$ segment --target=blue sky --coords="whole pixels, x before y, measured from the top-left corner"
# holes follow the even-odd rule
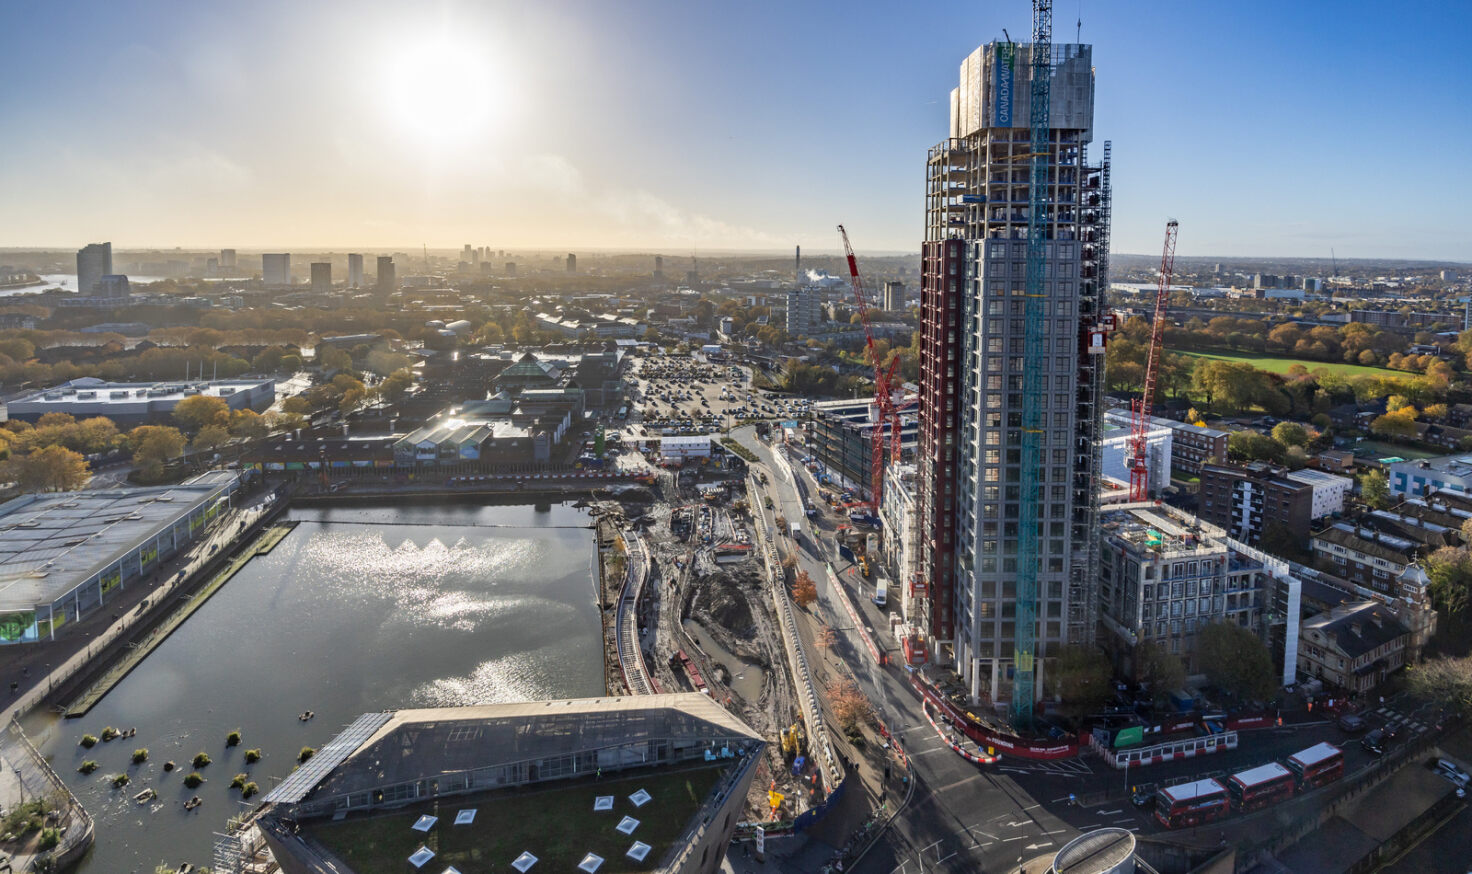
[[[9,34],[0,65],[0,246],[74,245],[105,238],[120,246],[353,247],[490,245],[495,248],[788,249],[832,250],[842,221],[860,250],[914,251],[923,233],[923,156],[947,132],[947,98],[964,55],[1007,30],[1018,40],[1030,32],[1030,6],[1020,0],[955,3],[578,0],[532,3],[53,2],[0,1],[0,31]],[[1180,219],[1182,255],[1391,257],[1472,261],[1465,196],[1472,187],[1472,65],[1463,43],[1472,31],[1472,3],[1148,3],[1063,1],[1056,10],[1055,41],[1072,41],[1079,16],[1097,68],[1096,142],[1115,142],[1115,252],[1154,252],[1167,217]]]

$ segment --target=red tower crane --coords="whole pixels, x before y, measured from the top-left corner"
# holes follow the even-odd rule
[[[856,304],[865,331],[867,356],[873,368],[875,400],[877,411],[876,421],[872,430],[871,491],[873,511],[877,515],[881,502],[883,483],[885,440],[886,427],[891,439],[891,460],[897,464],[901,458],[901,435],[899,417],[894,398],[894,378],[899,359],[897,355],[886,369],[877,353],[868,314],[866,298],[855,255],[844,227],[839,224],[838,229],[842,238]]]
[[[1129,446],[1130,501],[1148,501],[1147,437],[1151,418],[1151,410],[1160,360],[1163,354],[1163,334],[1166,322],[1178,226],[1177,220],[1170,220],[1167,224],[1159,277],[1150,344],[1148,349],[1143,394],[1132,406],[1132,433]]]

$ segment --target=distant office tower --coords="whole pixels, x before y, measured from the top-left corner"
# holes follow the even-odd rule
[[[396,268],[392,256],[379,256],[377,260],[376,289],[379,295],[386,296],[397,290]]]
[[[221,270],[226,271],[232,271],[236,269],[236,250],[232,249],[221,249],[219,255],[219,265]]]
[[[886,281],[883,286],[881,302],[882,309],[888,311],[898,311],[904,309],[905,303],[905,289],[903,283],[896,281]]]
[[[358,288],[362,287],[363,281],[363,275],[364,255],[357,253],[350,253],[348,256],[348,288]]]
[[[950,93],[950,136],[928,151],[925,238],[922,253],[918,531],[922,542],[914,606],[934,660],[953,664],[977,701],[1011,701],[1014,670],[1032,678],[1035,688],[1015,691],[1018,696],[1037,696],[1050,659],[1067,643],[1090,644],[1095,626],[1097,477],[1103,355],[1088,354],[1099,309],[1107,241],[1106,170],[1087,164],[1086,148],[1092,137],[1094,90],[1090,45],[1053,44],[1049,71],[1052,94],[1048,142],[1037,167],[1047,188],[1040,215],[1029,215],[1035,158],[1031,138],[1032,45],[996,41],[974,51],[961,65],[959,87]],[[1030,617],[1031,634],[1020,640],[1016,622]]]
[[[566,257],[566,273],[577,273],[577,260],[575,254],[569,253]]]
[[[795,248],[795,267],[794,282],[801,286],[803,279],[801,261],[801,248],[798,244]]]
[[[508,277],[516,277],[517,273],[517,267],[516,262],[505,262],[504,267],[504,275]]]
[[[795,337],[810,334],[820,323],[821,304],[819,290],[812,286],[794,285],[788,289],[785,328],[787,333]]]
[[[101,277],[95,285],[92,296],[111,300],[126,301],[130,296],[130,285],[128,277],[124,275],[109,274]]]
[[[268,286],[286,286],[291,284],[290,254],[286,253],[262,254],[262,272],[264,284]]]
[[[1223,266],[1220,262],[1213,265],[1212,273],[1219,275],[1223,273]]]
[[[111,242],[89,244],[77,252],[76,258],[78,282],[78,295],[89,296],[96,294],[95,288],[104,275],[113,275]]]
[[[220,274],[219,261],[217,257],[206,258],[205,274],[212,277]]]
[[[312,292],[324,294],[332,292],[332,266],[330,262],[312,262],[310,266],[311,288]]]
[[[663,279],[663,257],[657,254],[655,257],[654,269],[654,273],[653,275],[655,279]]]

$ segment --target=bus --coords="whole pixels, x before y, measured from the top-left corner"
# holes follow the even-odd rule
[[[1341,777],[1344,770],[1344,755],[1341,749],[1327,742],[1322,742],[1314,746],[1301,751],[1288,758],[1286,763],[1288,768],[1293,774],[1300,790],[1322,786]]]
[[[1226,783],[1232,807],[1241,812],[1256,810],[1293,797],[1296,786],[1293,773],[1283,765],[1273,762],[1231,775]]]
[[[1192,827],[1225,817],[1229,810],[1228,791],[1215,779],[1205,779],[1162,788],[1157,792],[1154,816],[1166,828]]]

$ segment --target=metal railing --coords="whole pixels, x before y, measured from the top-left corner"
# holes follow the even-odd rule
[[[25,870],[36,870],[36,862],[42,858],[50,858],[56,870],[63,870],[81,857],[92,844],[94,833],[93,820],[73,794],[26,737],[17,720],[12,718],[0,740],[0,756],[6,767],[12,769],[22,789],[23,795],[32,799],[45,798],[53,802],[58,816],[53,824],[47,824],[60,830],[60,840],[56,846],[33,858]]]

